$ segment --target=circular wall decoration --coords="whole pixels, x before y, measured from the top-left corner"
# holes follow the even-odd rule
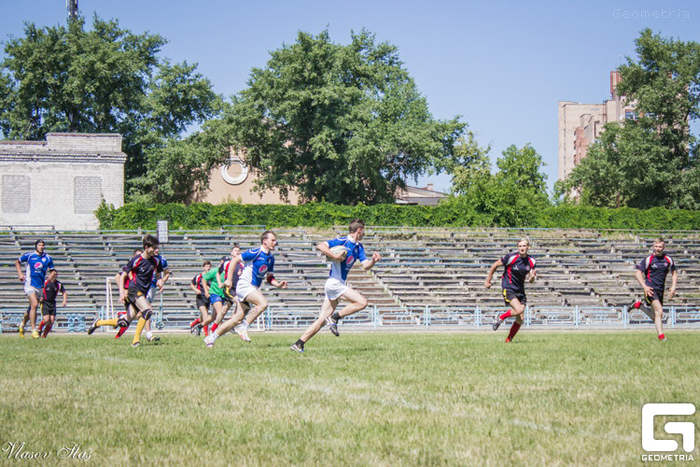
[[[249,170],[243,160],[238,157],[232,157],[229,164],[221,166],[221,176],[229,185],[240,185],[247,179]]]

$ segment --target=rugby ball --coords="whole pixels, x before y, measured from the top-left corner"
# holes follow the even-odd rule
[[[346,247],[342,245],[340,245],[330,248],[330,251],[334,254],[336,254],[340,252],[344,253],[340,260],[345,259],[346,256],[347,258],[347,251]]]

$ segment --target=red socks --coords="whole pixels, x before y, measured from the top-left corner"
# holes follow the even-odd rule
[[[640,308],[642,304],[641,301],[639,301],[635,303],[632,306],[633,308],[638,309]]]
[[[213,332],[217,329],[218,325],[219,324],[215,323],[211,325],[211,332]]]
[[[51,330],[52,329],[52,325],[51,324],[47,326],[46,326],[43,333],[43,338],[46,338],[48,334]],[[44,323],[42,320],[42,324]],[[41,326],[40,329],[41,331]]]
[[[659,340],[663,340],[665,339],[665,335],[663,333],[659,335],[658,334],[658,338]]]
[[[203,327],[205,337],[206,336],[210,335],[209,334],[209,327],[208,325]]]
[[[114,338],[117,339],[121,337],[126,331],[128,329],[128,325],[127,327],[120,327],[117,333]]]
[[[46,322],[42,320],[39,325],[38,328],[39,332],[41,332],[43,328],[46,323]]]
[[[513,310],[510,310],[505,313],[499,316],[500,321],[501,320],[505,320],[507,318],[511,317],[511,311]]]
[[[190,328],[192,328],[201,323],[201,318],[197,318],[196,320],[190,323]]]
[[[516,321],[512,325],[508,336],[506,342],[508,342],[512,341],[512,340],[519,330],[521,326],[521,324]]]

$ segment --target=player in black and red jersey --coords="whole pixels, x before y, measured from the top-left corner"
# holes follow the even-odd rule
[[[48,334],[51,330],[55,322],[56,312],[56,298],[60,292],[63,296],[62,307],[66,306],[68,297],[63,284],[57,280],[58,274],[57,269],[51,268],[48,274],[48,279],[44,284],[42,295],[42,320],[39,326],[39,332],[43,332],[42,337],[46,338]]]
[[[678,274],[675,263],[672,258],[664,253],[666,243],[663,238],[657,238],[653,245],[653,253],[641,261],[636,267],[635,275],[637,280],[643,288],[644,294],[643,300],[633,302],[628,306],[627,311],[634,309],[640,309],[654,321],[659,341],[665,341],[666,337],[663,331],[663,306],[665,282],[669,271],[672,275],[672,282],[669,292],[669,299],[673,298],[676,292]]]
[[[526,297],[524,285],[527,279],[531,283],[536,279],[536,260],[528,255],[530,244],[528,239],[521,239],[517,245],[518,251],[510,253],[493,263],[489,271],[484,285],[487,289],[491,287],[491,279],[496,269],[500,266],[504,267],[501,283],[503,290],[503,297],[506,305],[511,307],[510,310],[496,317],[493,324],[494,331],[498,329],[505,319],[512,317],[516,318],[505,341],[510,343],[521,327],[525,311]]]

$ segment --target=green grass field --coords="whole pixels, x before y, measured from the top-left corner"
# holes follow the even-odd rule
[[[247,345],[235,337],[219,339],[214,349],[206,349],[200,338],[187,335],[164,336],[162,342],[131,349],[129,335],[118,341],[106,336],[51,336],[47,339],[19,339],[17,334],[0,336],[0,443],[0,463],[22,462],[9,456],[9,443],[25,444],[23,452],[49,452],[48,464],[59,463],[60,448],[76,446],[95,465],[154,464],[171,465],[641,465],[641,407],[647,402],[690,402],[700,408],[700,333],[669,330],[669,342],[658,343],[651,327],[643,331],[609,332],[547,332],[521,331],[514,344],[503,344],[506,333],[344,333],[337,339],[325,331],[310,342],[304,355],[288,350],[299,334],[251,333],[253,342]],[[700,424],[700,409],[694,416],[680,419]],[[700,461],[699,439],[693,457]]]

